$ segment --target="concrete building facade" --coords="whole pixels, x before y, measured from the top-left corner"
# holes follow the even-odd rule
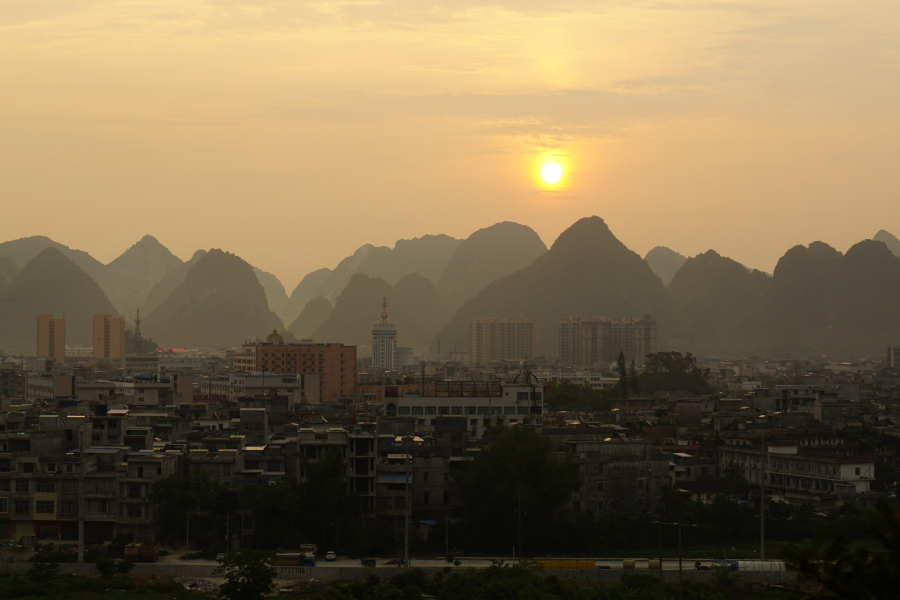
[[[469,357],[472,363],[481,364],[496,361],[526,361],[531,360],[537,355],[537,325],[535,320],[523,317],[514,319],[486,318],[477,318],[470,321]]]
[[[109,314],[98,314],[93,316],[93,334],[92,341],[94,357],[117,362],[125,357],[125,317],[115,318]]]
[[[50,358],[60,362],[64,361],[66,356],[66,334],[65,317],[59,318],[53,318],[53,314],[42,314],[37,316],[37,357]]]
[[[656,323],[648,313],[640,318],[614,319],[603,318],[595,319],[572,318],[561,321],[559,325],[559,354],[561,362],[584,368],[607,365],[617,360],[619,354],[623,353],[627,362],[634,360],[637,365],[641,366],[645,365],[647,355],[656,353],[657,345]]]

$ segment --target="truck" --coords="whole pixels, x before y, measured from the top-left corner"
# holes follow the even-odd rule
[[[303,559],[303,566],[308,567],[316,567],[316,558],[315,554],[311,553],[306,553]]]

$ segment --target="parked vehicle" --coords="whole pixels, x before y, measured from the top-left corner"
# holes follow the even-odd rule
[[[124,553],[125,558],[134,562],[158,562],[159,552],[158,544],[150,542],[146,543],[131,543],[126,545]]]
[[[333,551],[328,551],[325,556],[325,560],[329,562],[335,561],[336,559],[336,553]]]

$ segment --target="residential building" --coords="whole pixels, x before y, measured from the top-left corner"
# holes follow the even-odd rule
[[[283,338],[274,331],[265,342],[246,343],[242,347],[242,353],[235,356],[235,368],[244,371],[257,373],[270,372],[282,375],[298,375],[319,376],[319,391],[318,398],[308,398],[314,402],[330,401],[333,397],[352,396],[356,390],[357,368],[356,347],[335,343],[284,343]]]
[[[537,326],[535,320],[523,317],[514,319],[486,318],[477,318],[470,321],[469,354],[470,360],[474,363],[481,364],[496,361],[526,361],[533,360],[537,353]]]
[[[788,502],[798,503],[809,502],[821,507],[837,506],[870,493],[870,485],[875,477],[875,461],[872,457],[852,456],[819,448],[802,447],[797,441],[767,441],[764,453],[761,445],[728,445],[719,447],[719,470],[721,474],[732,463],[740,467],[746,480],[752,485],[759,486],[765,476],[767,489],[781,494]]]
[[[647,314],[640,318],[594,319],[571,318],[561,321],[559,325],[559,354],[561,362],[581,368],[591,368],[615,362],[620,354],[624,354],[626,362],[634,361],[639,366],[645,365],[647,355],[656,353],[657,337],[656,324],[651,315]]]
[[[491,426],[528,425],[538,427],[542,425],[545,386],[520,384],[504,385],[493,382],[437,382],[435,386],[435,396],[423,396],[411,394],[394,398],[385,398],[385,416],[390,417],[414,417],[421,432],[433,432],[436,419],[441,416],[464,416],[467,421],[467,428],[470,438],[481,439]]]
[[[52,314],[42,314],[37,316],[37,357],[50,358],[60,362],[64,361],[66,356],[66,336],[65,317],[54,319]]]
[[[100,358],[110,361],[120,361],[125,355],[125,317],[115,318],[109,314],[96,314],[93,318],[93,354],[95,358]]]

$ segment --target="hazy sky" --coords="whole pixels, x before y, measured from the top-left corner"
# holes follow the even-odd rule
[[[603,217],[621,240],[640,254],[659,244],[690,255],[712,248],[745,264],[770,271],[787,247],[820,239],[842,250],[883,228],[900,235],[900,6],[896,0],[721,1],[355,0],[340,2],[206,0],[4,0],[0,13],[0,241],[42,233],[107,262],[148,232],[185,259],[197,248],[222,247],[281,277],[289,291],[308,270],[334,264],[365,242],[390,246],[397,239],[439,232],[461,237],[500,220],[531,225],[549,245],[574,220],[593,213]],[[562,182],[550,190],[536,177],[542,162],[554,157],[566,169]]]

